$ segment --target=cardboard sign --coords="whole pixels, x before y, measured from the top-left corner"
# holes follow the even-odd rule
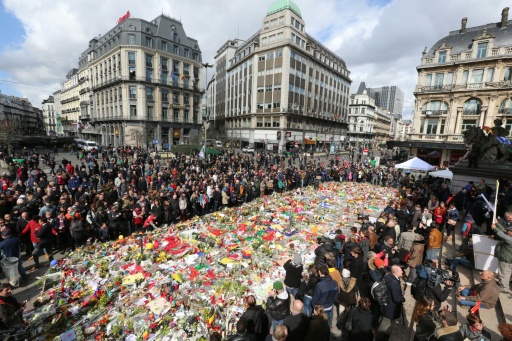
[[[489,238],[485,235],[473,235],[473,246],[475,262],[475,269],[482,270],[489,270],[498,273],[499,262],[497,258],[494,256],[495,248],[499,241]]]

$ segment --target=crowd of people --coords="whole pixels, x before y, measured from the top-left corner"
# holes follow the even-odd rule
[[[486,201],[493,192],[485,182],[471,183],[453,194],[446,183],[430,177],[421,178],[392,167],[378,167],[372,159],[355,161],[353,157],[335,156],[323,163],[318,158],[294,154],[288,157],[264,153],[253,155],[227,153],[205,159],[181,155],[165,160],[140,148],[118,147],[76,152],[66,156],[57,164],[53,158],[56,151],[41,154],[25,149],[4,157],[9,169],[0,177],[0,228],[2,235],[0,250],[4,257],[18,257],[21,278],[27,278],[20,250],[35,261],[33,271],[40,266],[39,257],[44,254],[51,263],[55,251],[63,254],[87,243],[111,240],[139,231],[177,224],[191,218],[239,205],[265,195],[277,194],[326,181],[366,182],[396,189],[397,195],[375,221],[362,214],[348,233],[337,230],[335,239],[319,238],[314,264],[304,265],[301,255],[294,255],[284,263],[285,278],[275,281],[263,308],[253,294],[245,297],[247,309],[237,325],[237,333],[228,340],[329,340],[331,326],[338,325],[344,339],[389,340],[395,322],[403,316],[404,289],[408,287],[415,288],[417,303],[412,317],[417,324],[416,340],[448,340],[447,335],[456,334],[476,340],[475,335],[486,337],[476,310],[468,316],[468,324],[456,329],[458,319],[442,305],[455,285],[459,290],[459,304],[477,309],[494,308],[501,291],[507,291],[512,268],[512,189],[505,179],[500,187],[498,215],[504,217],[495,223]],[[444,265],[455,272],[458,266],[473,267],[471,235],[480,229],[500,241],[495,251],[500,261],[501,283],[491,271],[482,272],[482,283],[470,288],[460,287],[454,274],[440,280]],[[463,241],[457,253],[441,262],[440,252],[443,239],[449,242],[455,233],[460,233]],[[0,319],[3,303],[10,300],[0,296]],[[437,276],[423,275],[434,268]]]

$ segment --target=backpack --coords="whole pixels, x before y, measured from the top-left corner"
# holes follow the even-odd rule
[[[374,300],[381,306],[386,306],[389,302],[390,297],[389,294],[386,283],[385,278],[380,282],[376,282],[372,285],[371,290],[371,295]]]
[[[428,280],[419,276],[417,277],[416,277],[412,284],[411,289],[411,293],[414,299],[416,300],[420,299],[420,297],[425,295]]]

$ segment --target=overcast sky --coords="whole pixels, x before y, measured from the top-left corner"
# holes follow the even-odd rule
[[[267,10],[273,0],[104,0],[1,0],[0,17],[0,90],[5,94],[28,97],[34,106],[41,107],[41,102],[59,88],[68,70],[78,66],[78,57],[86,48],[91,38],[99,34],[103,34],[116,25],[116,20],[129,10],[133,17],[151,20],[162,13],[181,20],[188,36],[198,39],[203,55],[203,61],[212,63],[215,51],[228,39],[236,38],[247,39],[260,28]],[[306,24],[306,31],[319,40],[345,60],[351,73],[352,92],[356,91],[360,82],[364,80],[369,88],[397,84],[405,93],[404,118],[411,118],[414,87],[417,81],[416,66],[420,64],[421,53],[425,47],[429,47],[453,30],[459,29],[461,18],[468,17],[468,27],[500,21],[502,8],[512,5],[512,1],[497,0],[296,0]]]

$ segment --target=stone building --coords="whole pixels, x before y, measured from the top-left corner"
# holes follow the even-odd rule
[[[48,99],[43,100],[42,105],[43,117],[45,125],[46,132],[48,136],[63,136],[62,125],[58,122],[55,110],[55,102],[53,96],[49,96]]]
[[[457,162],[466,152],[466,147],[463,143],[462,133],[471,126],[494,126],[493,120],[500,117],[509,133],[512,127],[512,22],[508,20],[508,7],[502,10],[501,21],[475,27],[467,27],[467,18],[463,18],[460,29],[452,31],[429,48],[425,48],[422,54],[421,63],[417,68],[419,77],[415,92],[416,102],[414,109],[413,127],[410,136],[410,141],[392,143],[387,146],[405,147],[410,149],[410,154],[421,157],[432,164],[447,165]]]
[[[261,29],[243,42],[230,40],[219,49],[215,61],[215,81],[214,124],[219,131],[226,131],[227,139],[238,145],[270,150],[277,152],[298,147],[308,150],[326,150],[332,146],[341,147],[346,136],[350,80],[350,73],[344,61],[306,32],[306,26],[299,7],[292,0],[278,0],[271,4],[263,20]]]
[[[197,40],[187,36],[181,22],[166,15],[161,15],[150,21],[130,17],[128,12],[113,28],[104,34],[91,39],[88,47],[79,58],[78,69],[74,69],[70,79],[69,74],[60,94],[61,108],[60,117],[62,122],[71,121],[79,137],[94,140],[99,144],[117,146],[121,145],[148,146],[166,148],[173,144],[186,143],[200,133],[202,121],[200,110],[202,93],[199,87],[201,83],[201,52]]]
[[[350,99],[348,119],[349,126],[348,133],[348,140],[350,146],[366,148],[370,147],[374,148],[381,144],[385,144],[390,134],[392,117],[391,113],[387,110],[376,105],[376,97],[374,92],[366,87],[365,82],[361,82],[359,87],[357,93],[351,95]]]
[[[35,136],[40,135],[45,135],[43,116],[42,112],[39,108],[33,107],[28,99],[19,97],[0,94],[0,133],[3,127],[9,127],[10,129],[4,131],[18,135],[31,135]]]

